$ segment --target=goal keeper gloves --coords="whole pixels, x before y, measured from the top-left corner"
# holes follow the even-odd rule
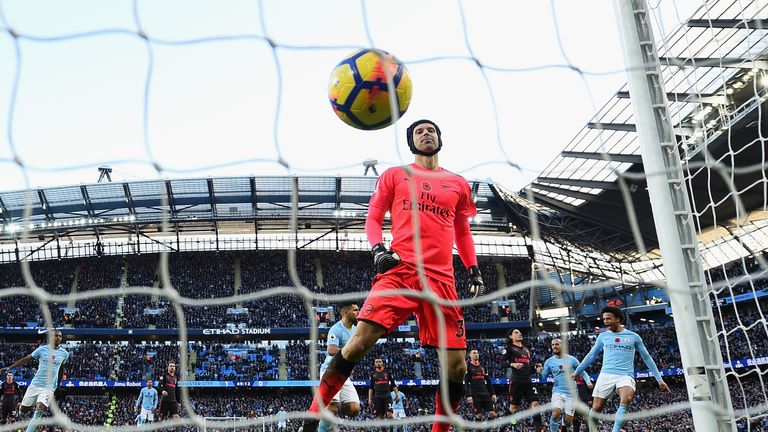
[[[470,294],[472,294],[474,298],[484,295],[486,292],[486,290],[479,267],[475,265],[468,269],[470,276]]]
[[[378,273],[382,274],[388,271],[400,263],[401,259],[397,253],[387,249],[383,244],[379,243],[372,248],[372,253],[374,257],[374,266],[377,272]]]

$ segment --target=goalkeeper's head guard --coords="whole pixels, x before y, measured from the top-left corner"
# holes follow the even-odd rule
[[[425,119],[421,119],[416,121],[409,126],[407,130],[407,140],[410,150],[414,154],[428,156],[432,156],[440,151],[442,144],[441,132],[439,128],[433,121]],[[417,149],[414,143],[413,137],[413,133],[417,126],[424,123],[427,123],[433,125],[436,131],[437,135],[437,147],[430,152],[425,152]]]

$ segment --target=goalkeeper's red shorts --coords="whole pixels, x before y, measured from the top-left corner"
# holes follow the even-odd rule
[[[377,324],[385,328],[387,335],[399,327],[412,313],[416,316],[419,328],[419,335],[422,346],[435,347],[441,346],[439,335],[440,329],[437,312],[434,304],[422,298],[406,296],[400,294],[372,295],[387,290],[405,288],[420,292],[422,288],[416,269],[405,263],[400,264],[383,274],[377,274],[372,283],[372,290],[358,314],[358,320]],[[461,309],[458,305],[437,305],[437,309],[443,316],[446,341],[445,348],[466,350],[466,331],[464,318]],[[455,287],[451,284],[433,278],[426,274],[426,281],[430,288],[438,297],[448,300],[458,300]]]

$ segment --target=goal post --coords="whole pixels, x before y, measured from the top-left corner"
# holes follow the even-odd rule
[[[666,93],[662,83],[659,57],[656,50],[648,7],[645,0],[616,0],[615,5],[621,29],[631,99],[654,222],[662,255],[666,285],[665,290],[669,295],[694,424],[697,431],[736,431],[736,426],[724,368],[709,297],[706,292],[705,280],[691,207],[672,123],[670,118]]]
[[[239,417],[235,416],[233,417],[204,417],[204,432],[234,432],[255,430],[262,431],[266,431],[271,430],[266,426],[266,422],[261,417],[261,424],[256,426],[244,426],[241,424],[249,420],[245,417]]]

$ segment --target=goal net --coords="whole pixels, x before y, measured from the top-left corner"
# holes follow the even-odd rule
[[[266,431],[276,430],[276,426],[270,425],[269,427],[262,419],[262,424],[260,429],[254,426],[247,427],[242,425],[246,419],[243,417],[204,417],[204,432],[245,431],[255,430]]]
[[[316,387],[328,328],[337,319],[339,301],[365,301],[373,274],[364,225],[375,180],[358,177],[413,162],[405,137],[407,125],[425,116],[439,124],[445,141],[439,164],[470,179],[479,214],[470,222],[489,294],[472,300],[461,261],[455,257],[456,284],[472,347],[478,347],[499,395],[498,418],[477,422],[467,404],[447,417],[458,430],[533,426],[537,414],[551,415],[550,384],[535,378],[543,404],[510,414],[507,385],[511,370],[502,361],[507,331],[521,327],[537,361],[551,357],[550,340],[561,336],[566,351],[582,359],[595,340],[602,305],[621,305],[629,318],[628,326],[642,336],[672,390],[661,394],[638,357],[637,394],[626,417],[628,429],[764,430],[768,422],[768,341],[766,263],[768,212],[765,109],[768,98],[768,4],[762,1],[598,1],[589,5],[564,3],[370,1],[146,2],[135,0],[118,3],[0,1],[0,269],[0,335],[10,343],[0,351],[1,368],[35,350],[44,328],[63,328],[75,366],[67,365],[80,387],[135,386],[161,375],[168,362],[179,362],[181,419],[142,426],[146,431],[180,426],[201,430],[278,430],[277,410],[287,405],[287,430],[299,430]],[[404,62],[413,80],[413,101],[399,123],[379,131],[358,131],[338,121],[327,99],[328,74],[347,53],[365,46],[386,50]],[[407,423],[411,431],[429,429],[435,418],[434,390],[448,380],[440,355],[421,346],[415,322],[408,322],[371,354],[385,357],[414,399],[404,419],[373,420],[362,391],[363,415],[343,421],[343,431]],[[78,387],[57,402],[39,424],[67,430],[101,430],[106,422],[91,410],[98,400]],[[132,431],[134,393],[121,394],[110,409],[110,428]],[[592,420],[610,428],[619,402],[613,397]],[[15,378],[27,386],[35,371],[16,367]],[[246,393],[204,394],[212,384]],[[28,415],[0,430],[13,431],[30,423]],[[577,402],[577,414],[586,419],[590,406]],[[429,292],[420,294],[431,308],[439,303]],[[298,337],[284,329],[306,328]],[[95,184],[95,172],[109,182]],[[596,377],[600,362],[588,369]]]

